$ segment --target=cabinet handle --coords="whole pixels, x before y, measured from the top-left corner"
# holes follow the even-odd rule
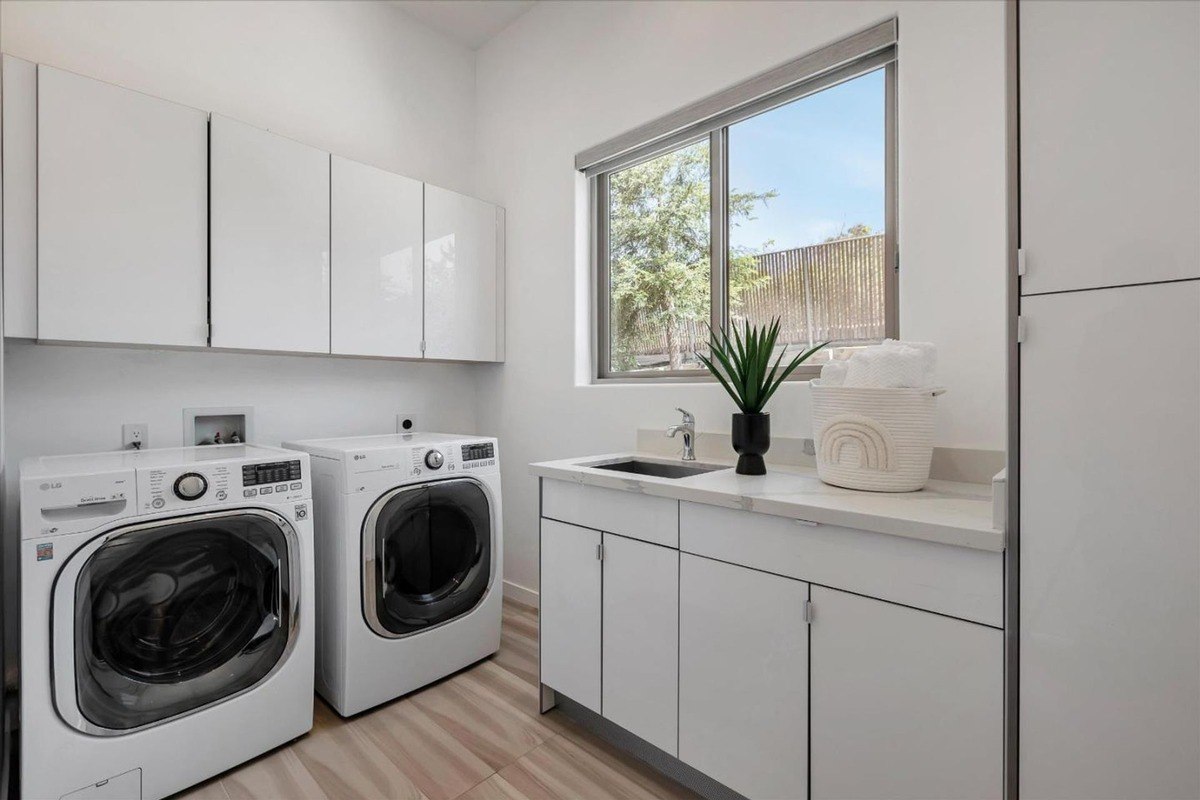
[[[597,559],[603,563],[604,557],[604,548],[603,544],[597,544]]]
[[[796,519],[794,520],[798,525],[803,525],[809,527],[816,527],[820,525],[820,523],[815,521],[803,519]]]

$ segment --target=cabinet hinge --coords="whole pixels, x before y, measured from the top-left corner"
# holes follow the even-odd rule
[[[1017,253],[1017,275],[1020,277],[1025,277],[1027,267],[1026,260],[1026,254],[1023,248],[1018,248]]]
[[[1017,316],[1016,335],[1016,339],[1017,343],[1024,343],[1027,335],[1027,328],[1025,316]]]
[[[603,544],[597,544],[597,559],[603,563],[604,557],[604,548]]]
[[[814,614],[813,605],[811,600],[806,600],[804,605],[803,614],[804,621],[809,624],[813,623]]]

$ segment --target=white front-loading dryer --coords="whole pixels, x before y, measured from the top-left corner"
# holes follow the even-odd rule
[[[308,452],[313,461],[318,586],[317,690],[344,717],[416,690],[499,650],[502,604],[502,538],[500,477],[496,439],[431,432],[289,442],[284,445]]]
[[[307,454],[271,448],[230,445],[26,459],[21,465],[22,576],[21,727],[21,794],[29,798],[161,798],[179,791],[307,732],[312,726],[314,627],[311,475]]]

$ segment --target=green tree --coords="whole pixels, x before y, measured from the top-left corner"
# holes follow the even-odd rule
[[[708,321],[710,308],[709,149],[706,140],[611,175],[609,216],[612,352],[613,367],[619,370],[635,369],[639,343],[635,332],[649,326],[665,331],[669,368],[682,368],[685,344],[680,333],[685,320]],[[752,253],[740,251],[730,253],[729,301],[732,306],[746,290],[770,280],[756,269]],[[732,191],[728,202],[730,225],[750,219],[758,203],[774,198],[778,193]]]
[[[823,243],[827,243],[865,236],[875,233],[870,226],[864,223],[857,223],[848,228],[844,228],[838,233],[823,240]]]

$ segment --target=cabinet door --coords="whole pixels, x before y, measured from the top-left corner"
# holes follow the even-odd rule
[[[679,759],[749,798],[805,798],[807,791],[808,685],[808,628],[803,615],[809,591],[808,583],[682,553],[680,567],[680,614]]]
[[[1028,258],[1022,289],[1024,294],[1200,277],[1200,96],[1200,4],[1193,2],[1039,2],[1020,3],[1021,239]]]
[[[0,121],[2,125],[0,145],[0,182],[2,221],[0,260],[3,266],[3,334],[10,337],[37,338],[37,64],[7,55],[0,55]]]
[[[211,150],[211,285],[212,347],[324,353],[330,350],[329,237],[329,155],[325,152],[221,116],[213,115]]]
[[[331,350],[336,354],[421,358],[423,274],[422,182],[335,156],[331,158]]]
[[[1020,688],[1021,796],[1039,798],[1200,798],[1200,528],[1200,281],[1031,297],[1021,301],[1029,335],[1021,347],[1021,684]],[[1129,375],[1114,373],[1129,365]]]
[[[503,291],[502,266],[502,210],[491,204],[434,186],[425,185],[425,319],[426,358],[496,362],[502,358]]]
[[[600,532],[542,518],[541,524],[540,585],[540,615],[539,634],[541,682],[597,713],[601,712],[601,594],[602,566],[599,556]]]
[[[38,67],[38,335],[39,339],[203,347],[207,341],[207,123],[207,113],[46,66]]]
[[[678,709],[679,552],[673,549],[604,533],[603,585],[603,716],[671,755],[677,755]]]
[[[814,585],[812,590],[811,661],[811,787],[813,800],[935,798],[1000,798],[1003,790],[1003,635],[1001,630]]]

